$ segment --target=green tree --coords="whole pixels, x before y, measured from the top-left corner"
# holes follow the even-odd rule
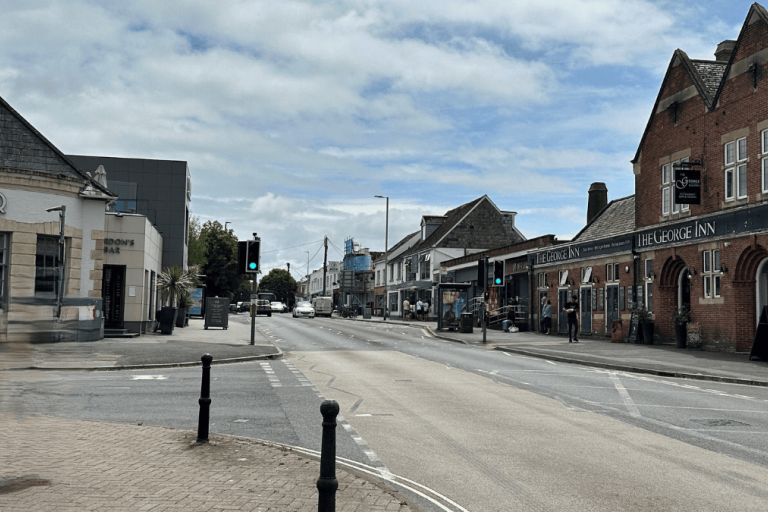
[[[203,266],[203,274],[206,275],[205,281],[207,290],[205,295],[231,298],[246,278],[239,271],[237,267],[237,253],[238,241],[232,230],[225,230],[219,221],[207,221],[200,231],[200,238],[205,250],[205,262]]]
[[[270,272],[259,281],[259,291],[268,290],[274,292],[277,297],[277,299],[287,304],[293,303],[294,299],[294,294],[296,290],[297,283],[289,274],[286,269],[273,268]]]
[[[200,219],[197,215],[190,218],[189,225],[188,265],[196,265],[203,269],[206,262],[205,251],[205,246],[204,242],[201,238],[201,226]]]

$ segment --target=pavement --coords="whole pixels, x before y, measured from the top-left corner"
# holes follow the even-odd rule
[[[2,407],[0,414],[0,511],[95,510],[223,510],[304,511],[317,510],[318,455],[298,449],[242,438],[212,434],[210,443],[197,443],[195,432],[156,427],[84,421],[42,416],[25,416]],[[172,335],[149,333],[135,339],[107,339],[91,343],[7,344],[0,346],[0,390],[14,380],[14,375],[45,370],[118,370],[197,365],[203,353],[215,354],[214,365],[280,357],[283,353],[257,330],[255,344],[250,346],[250,325],[231,321],[227,330],[215,328],[204,329],[202,320],[192,319],[188,328],[176,329]],[[408,321],[389,318],[387,324],[420,327],[432,335],[450,341],[555,361],[633,372],[761,386],[768,386],[768,361],[750,360],[747,353],[724,353],[678,349],[674,346],[613,343],[602,337],[582,337],[579,343],[569,343],[566,337],[528,332],[508,333],[488,328],[484,343],[481,329],[475,328],[471,334],[438,330],[435,322]],[[338,511],[418,511],[422,510],[384,482],[355,468],[337,466],[339,489],[336,495]],[[382,318],[334,320],[383,323]]]

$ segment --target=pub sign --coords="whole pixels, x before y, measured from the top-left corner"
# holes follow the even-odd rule
[[[674,202],[677,204],[697,205],[701,204],[701,170],[683,169],[676,168],[674,174]]]

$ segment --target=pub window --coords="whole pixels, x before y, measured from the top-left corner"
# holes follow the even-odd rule
[[[606,282],[611,282],[618,281],[620,276],[619,275],[619,265],[614,263],[610,263],[606,265]]]
[[[566,286],[568,283],[568,277],[569,271],[567,270],[563,270],[565,271],[559,271],[558,277],[558,281],[561,287],[562,286]]]
[[[762,161],[762,192],[764,193],[768,192],[768,130],[763,130],[761,140],[762,138],[762,152],[763,156]]]
[[[681,211],[689,211],[689,205],[686,204],[680,205],[674,202],[674,173],[675,169],[680,163],[689,161],[688,157],[662,166],[662,215],[668,215],[671,213],[678,213]]]
[[[646,259],[645,262],[645,272],[644,276],[647,280],[652,278],[653,264],[653,260],[651,259]]]
[[[703,251],[703,269],[702,273],[703,283],[703,292],[705,298],[711,298],[720,297],[721,293],[721,287],[722,273],[720,270],[720,254],[718,249],[710,251]]]
[[[592,275],[592,267],[582,267],[581,270],[581,283],[584,284],[589,283],[591,279]]]
[[[0,309],[4,309],[7,308],[8,293],[8,287],[7,283],[8,275],[8,264],[9,258],[8,254],[9,238],[9,233],[0,233]]]
[[[727,142],[724,146],[725,184],[725,199],[730,200],[747,197],[747,151],[746,136],[735,141]]]
[[[540,272],[542,273],[538,273],[538,287],[541,288],[545,288],[546,286],[546,273],[544,272]]]
[[[41,235],[37,235],[36,262],[35,287],[35,296],[41,296],[56,297],[60,286],[59,279],[59,267],[60,263],[59,248],[59,237],[55,236]]]

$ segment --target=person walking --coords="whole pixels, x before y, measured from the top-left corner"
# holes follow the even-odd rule
[[[569,342],[578,342],[578,315],[579,307],[578,300],[574,298],[567,302],[564,309],[566,311],[567,315]],[[572,332],[572,327],[573,329],[573,335]]]
[[[409,318],[410,312],[410,303],[406,297],[403,303],[402,320],[405,321]]]
[[[544,305],[543,312],[543,322],[544,334],[551,335],[551,326],[552,318],[551,320],[552,310],[551,300],[546,300],[546,304]]]

